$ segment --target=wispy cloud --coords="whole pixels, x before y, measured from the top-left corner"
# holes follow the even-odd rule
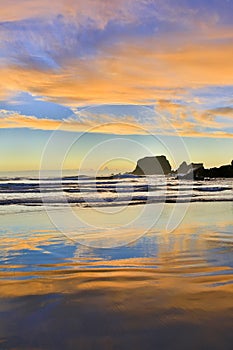
[[[164,97],[170,98],[175,95],[182,94],[189,89],[196,87],[222,85],[233,85],[233,68],[232,64],[233,50],[232,43],[225,43],[221,45],[213,43],[205,47],[200,45],[187,45],[172,52],[164,50],[160,53],[155,41],[150,41],[146,44],[141,42],[134,45],[129,43],[106,49],[104,55],[97,56],[84,59],[78,58],[71,60],[67,58],[60,69],[38,69],[34,65],[20,66],[8,66],[0,69],[1,78],[0,89],[2,94],[18,91],[26,91],[43,96],[50,100],[67,104],[80,105],[100,103],[146,103],[153,102]]]
[[[162,135],[181,136],[229,138],[233,136],[232,130],[228,130],[229,125],[221,121],[214,120],[214,118],[205,120],[207,112],[199,113],[192,111],[191,114],[189,109],[181,105],[167,101],[160,101],[156,108],[156,112],[150,112],[138,117],[131,115],[116,116],[116,115],[97,114],[89,112],[78,112],[71,117],[63,120],[57,120],[49,118],[38,118],[34,116],[28,116],[22,115],[16,112],[11,112],[4,110],[0,110],[0,128],[25,128],[45,130],[60,130],[74,132],[82,132],[124,135],[148,135],[153,134]]]
[[[0,0],[1,8],[0,21],[9,22],[24,20],[30,18],[50,18],[56,16],[61,15],[75,19],[79,24],[88,21],[96,26],[103,28],[111,21],[116,21],[122,23],[129,23],[136,22],[140,19],[156,18],[162,21],[177,22],[189,22],[196,16],[198,19],[198,9],[189,8],[188,1],[182,1],[182,5],[169,0],[120,0],[116,1],[102,0],[56,0],[56,6],[52,3],[45,0],[36,0],[32,1],[24,0],[13,0],[5,2],[6,1]],[[185,17],[180,17],[185,15]]]
[[[135,117],[131,116],[124,116],[121,122],[117,117],[105,115],[95,115],[87,113],[88,114],[77,116],[73,116],[69,118],[62,120],[58,120],[46,118],[38,118],[34,116],[28,116],[22,115],[16,112],[11,112],[4,110],[0,110],[0,128],[25,128],[45,130],[59,130],[75,132],[108,133],[110,134],[113,133],[121,135],[134,134],[147,134],[146,127],[150,126],[141,124],[137,121]]]
[[[58,0],[55,5],[44,0],[36,1],[19,0],[5,2],[1,8],[0,23],[1,54],[0,59],[0,98],[5,99],[21,91],[40,96],[45,100],[74,107],[98,104],[156,104],[156,111],[164,115],[169,121],[171,129],[162,121],[155,129],[153,118],[139,120],[134,116],[126,116],[122,118],[104,115],[96,117],[90,114],[80,119],[77,115],[61,121],[49,118],[41,118],[10,112],[3,112],[0,121],[0,128],[28,128],[50,130],[57,129],[83,131],[100,123],[105,124],[100,127],[98,132],[110,132],[123,134],[143,132],[133,130],[132,124],[150,131],[172,134],[172,128],[176,130],[183,136],[229,137],[231,130],[230,124],[225,118],[231,119],[232,111],[230,107],[212,105],[209,97],[209,107],[198,105],[198,98],[192,96],[193,90],[205,87],[226,86],[233,85],[233,67],[232,63],[233,51],[233,28],[230,19],[232,3],[225,2],[219,6],[214,0],[211,6],[206,2],[190,5],[189,1],[176,2],[169,0],[121,0],[117,1],[99,0]],[[126,123],[123,131],[121,122]]]
[[[55,8],[45,0],[29,2],[25,0],[5,2],[0,15],[0,34],[2,49],[0,60],[1,73],[0,96],[22,90],[42,95],[46,98],[63,103],[85,104],[92,103],[143,103],[160,98],[159,89],[165,94],[170,88],[174,94],[174,89],[198,86],[233,84],[232,50],[233,29],[230,24],[221,22],[221,18],[212,8],[190,7],[188,1],[183,1],[182,6],[168,0],[150,0],[110,1],[104,0],[70,1],[58,0]]]
[[[221,116],[226,117],[232,119],[232,123],[233,121],[233,107],[231,106],[228,106],[224,107],[220,107],[213,109],[207,110],[204,114],[205,117],[212,117],[212,118],[217,116]]]

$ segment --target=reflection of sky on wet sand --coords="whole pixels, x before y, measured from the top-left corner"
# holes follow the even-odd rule
[[[21,214],[18,221],[9,215],[2,216],[1,248],[1,291],[0,308],[5,318],[0,330],[3,348],[16,349],[89,349],[93,347],[97,349],[143,349],[172,349],[231,349],[233,338],[232,334],[233,320],[233,248],[232,203],[192,203],[180,226],[172,232],[166,231],[166,223],[173,205],[166,205],[159,221],[146,235],[124,247],[107,249],[96,249],[76,244],[55,230],[43,212]]]
[[[142,235],[143,231],[148,230],[147,215],[141,218],[140,225],[124,226],[116,232],[116,226],[112,231],[110,226],[105,228],[91,228],[86,231],[86,235],[77,233],[78,239],[85,237],[83,245],[74,240],[75,234],[69,237],[56,230],[45,212],[34,212],[9,215],[3,215],[1,219],[1,243],[0,241],[2,278],[6,277],[5,273],[6,269],[15,273],[14,268],[18,265],[18,273],[22,272],[21,266],[25,266],[27,272],[33,276],[39,266],[58,270],[62,266],[75,268],[81,266],[85,267],[122,266],[144,266],[158,267],[171,265],[172,269],[191,267],[203,266],[207,264],[211,266],[221,266],[221,262],[226,266],[232,267],[232,260],[229,254],[233,244],[232,203],[192,203],[179,226],[171,232],[167,230],[167,223],[174,206],[170,204],[165,205],[162,214],[146,234]],[[99,242],[104,239],[104,244],[120,242],[127,242],[128,244],[122,247],[114,247],[106,249],[88,247],[84,243],[97,242],[99,237]],[[148,214],[151,215],[156,210],[156,206],[151,205]],[[178,207],[181,212],[187,207],[179,203]],[[130,207],[130,211],[138,213],[138,208]],[[88,213],[88,208],[82,211]],[[61,216],[63,211],[58,211]]]

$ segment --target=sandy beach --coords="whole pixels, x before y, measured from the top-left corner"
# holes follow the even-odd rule
[[[2,349],[152,349],[231,349],[233,338],[231,330],[233,326],[233,262],[232,258],[233,236],[232,216],[233,207],[231,202],[216,203],[191,203],[181,224],[173,232],[167,232],[164,225],[168,214],[172,209],[173,204],[166,204],[160,219],[146,235],[122,247],[104,248],[91,248],[73,241],[54,229],[46,213],[35,211],[25,213],[15,214],[2,215],[1,248],[1,298],[0,309],[2,320],[0,333]]]
[[[58,0],[54,2],[45,0],[0,0],[0,204],[0,350],[233,350],[233,69],[233,0]]]

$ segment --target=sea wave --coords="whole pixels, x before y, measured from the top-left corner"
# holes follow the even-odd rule
[[[29,177],[0,178],[0,206],[15,205],[40,206],[44,204],[49,205],[79,205],[84,207],[93,206],[111,206],[144,204],[168,202],[170,203],[196,201],[233,201],[232,179],[221,179],[209,181],[202,181],[178,180],[170,177],[154,176],[142,177],[138,176],[109,176],[96,178],[88,176],[67,176],[59,179],[58,177],[40,179]]]

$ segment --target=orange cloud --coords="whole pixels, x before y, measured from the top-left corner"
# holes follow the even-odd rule
[[[205,112],[204,115],[205,117],[209,117],[212,118],[217,116],[221,116],[233,119],[233,107],[218,107],[220,108],[211,109]]]
[[[155,129],[154,120],[146,120],[142,123],[132,117],[124,117],[125,126],[123,131],[118,119],[113,117],[101,116],[102,125],[99,132],[112,132],[121,134],[141,133],[129,125],[134,124],[138,129],[142,127],[151,131],[172,134],[174,128],[183,136],[231,137],[231,133],[227,131],[229,123],[216,121],[216,115],[231,118],[233,113],[228,109],[199,111],[190,99],[190,89],[210,86],[224,86],[233,84],[233,47],[232,43],[233,33],[232,27],[220,25],[217,16],[212,13],[200,16],[192,9],[165,1],[135,0],[124,1],[90,0],[59,0],[55,5],[44,0],[4,2],[1,10],[0,21],[16,21],[35,18],[42,19],[38,30],[32,31],[33,43],[38,36],[43,42],[40,48],[39,62],[43,55],[44,50],[55,64],[50,68],[36,64],[35,58],[22,40],[22,51],[13,41],[13,59],[0,65],[0,98],[3,99],[20,91],[24,91],[40,96],[47,100],[71,106],[101,104],[156,104],[156,110],[169,120],[170,126],[162,122],[158,126],[161,130]],[[173,25],[180,21],[188,31],[178,28],[173,34],[169,25],[167,31],[159,31],[149,36],[126,35],[111,43],[102,39],[98,44],[95,53],[86,55],[77,55],[76,48],[67,53],[53,32],[48,38],[43,38],[44,22],[59,15],[65,17],[62,28],[66,34],[66,24],[70,21],[77,24],[77,29],[83,23],[103,31],[112,20],[122,24],[140,22],[140,10],[147,8],[147,16]],[[50,130],[61,128],[65,130],[85,131],[99,124],[99,119],[81,120],[70,118],[61,122],[57,120],[24,116],[15,114],[3,115],[0,121],[0,128],[23,127]],[[21,27],[6,27],[2,38],[8,50],[11,43],[10,36],[12,28],[14,36]],[[67,49],[74,43],[68,40]],[[215,132],[208,133],[207,128],[212,128]],[[25,32],[29,31],[30,42],[30,24]],[[183,103],[173,102],[176,98]],[[46,52],[52,52],[51,57]]]
[[[118,1],[117,3],[110,2],[103,0],[95,0],[94,2],[90,0],[86,0],[85,2],[81,0],[57,0],[55,7],[53,3],[46,0],[36,0],[32,1],[24,0],[14,0],[5,2],[1,5],[0,21],[17,21],[26,19],[31,18],[36,18],[49,17],[59,15],[75,15],[77,12],[81,18],[83,16],[92,18],[100,16],[104,17],[111,19],[113,15],[113,10],[122,5],[122,1]],[[0,4],[4,1],[1,0]]]
[[[27,116],[4,110],[0,111],[1,116],[0,121],[0,129],[5,128],[26,128],[44,130],[60,130],[74,132],[80,132],[99,133],[123,135],[146,135],[150,134],[178,136],[186,137],[184,136],[231,138],[233,134],[222,128],[224,124],[214,121],[211,123],[203,123],[204,114],[196,114],[195,118],[191,120],[186,116],[181,119],[172,117],[168,118],[164,115],[160,113],[159,107],[157,113],[146,116],[144,121],[139,121],[135,116],[126,116],[119,118],[118,116],[108,115],[95,115],[91,113],[87,113],[80,116],[75,116],[63,120],[59,120],[44,118],[38,118],[34,116]],[[214,129],[210,134],[206,128],[210,127]]]
[[[214,129],[218,132],[223,129],[229,127],[229,124],[222,120],[216,121],[216,115],[225,115],[223,113],[230,115],[231,107],[219,108],[213,110],[201,111],[196,108],[195,109],[193,104],[189,104],[175,103],[173,101],[165,100],[160,100],[156,105],[156,111],[160,112],[162,116],[163,114],[168,117],[170,122],[176,130],[187,130],[187,134],[191,130],[200,127],[204,129],[206,127]],[[222,114],[220,112],[222,110]]]
[[[169,0],[155,0],[154,3],[150,0],[123,0],[114,1],[104,0],[57,0],[55,7],[53,3],[46,0],[36,0],[32,1],[24,0],[15,0],[7,1],[0,0],[1,9],[0,18],[0,22],[9,21],[17,21],[32,18],[47,18],[62,15],[67,17],[74,18],[79,22],[90,18],[98,27],[102,28],[110,21],[117,20],[115,21],[126,23],[137,22],[143,10],[148,16],[152,16],[161,20],[165,20],[173,22],[182,20],[181,19],[180,15],[186,15],[184,21],[191,20],[196,11],[190,8],[176,4],[171,5]]]
[[[62,66],[59,70],[41,70],[28,66],[24,68],[15,66],[1,67],[0,72],[1,76],[0,89],[0,94],[14,93],[18,91],[25,91],[42,96],[52,101],[74,105],[80,105],[110,103],[123,103],[144,104],[153,102],[159,99],[171,99],[175,97],[183,96],[187,90],[194,87],[211,86],[221,86],[233,84],[233,67],[232,63],[233,47],[231,42],[220,43],[182,45],[179,49],[168,47],[164,44],[160,47],[160,40],[155,39],[144,42],[130,43],[129,41],[111,48],[105,48],[101,55],[84,59],[64,59]]]
[[[74,116],[70,118],[63,120],[59,120],[44,118],[38,118],[34,116],[27,116],[2,110],[0,113],[2,116],[0,119],[0,128],[26,128],[44,130],[59,130],[75,132],[84,132],[101,133],[125,135],[132,134],[147,134],[148,130],[151,125],[145,125],[141,124],[132,116],[128,116],[124,117],[124,121],[120,122],[118,118],[116,117],[104,115],[93,115],[90,119],[88,114],[82,118],[78,118]]]

